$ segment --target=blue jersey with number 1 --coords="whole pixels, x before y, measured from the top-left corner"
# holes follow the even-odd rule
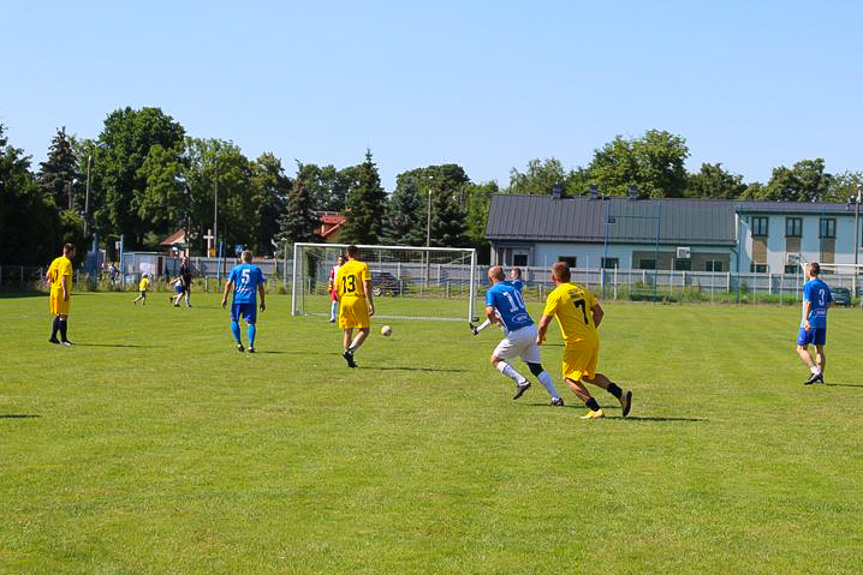
[[[255,303],[257,290],[259,285],[265,282],[264,275],[259,267],[251,264],[244,263],[234,267],[230,273],[229,280],[234,282],[234,288],[233,303]]]
[[[822,329],[827,327],[827,309],[828,305],[833,299],[829,288],[826,283],[817,278],[807,282],[804,286],[804,310],[805,308],[805,302],[810,302],[809,318],[803,317],[801,321],[801,327],[803,327],[803,323],[807,318],[811,328]]]
[[[534,322],[526,311],[524,302],[520,291],[510,282],[499,282],[492,286],[486,293],[486,307],[494,307],[497,311],[503,323],[508,331],[514,331],[533,324]]]

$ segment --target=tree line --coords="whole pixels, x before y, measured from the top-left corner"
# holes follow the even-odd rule
[[[690,153],[684,137],[653,129],[637,138],[618,137],[595,150],[589,165],[567,168],[556,158],[531,160],[523,171],[513,168],[506,188],[495,181],[475,183],[457,163],[415,168],[399,174],[391,194],[384,191],[372,153],[367,150],[362,164],[337,168],[294,161],[290,174],[280,158],[268,151],[251,160],[230,140],[190,137],[181,124],[158,108],[126,108],[113,110],[97,137],[78,139],[60,128],[49,145],[47,159],[34,168],[29,157],[9,143],[5,127],[0,124],[0,263],[29,265],[47,262],[62,242],[74,242],[84,254],[92,232],[110,249],[122,233],[127,249],[157,250],[160,241],[181,227],[187,230],[193,253],[204,253],[206,232],[213,228],[215,204],[218,196],[218,236],[228,246],[243,244],[260,255],[275,254],[296,242],[319,240],[312,231],[320,224],[316,212],[338,212],[347,217],[340,233],[340,241],[367,244],[380,243],[488,248],[484,236],[492,194],[551,194],[553,186],[561,184],[567,195],[582,195],[593,185],[604,195],[626,195],[633,186],[641,197],[679,197],[781,201],[846,201],[863,183],[863,172],[827,173],[822,157],[775,168],[768,182],[745,182],[742,176],[728,171],[719,163],[704,163],[698,172],[689,173],[684,164]]]

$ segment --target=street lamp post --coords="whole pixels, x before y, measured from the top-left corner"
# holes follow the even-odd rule
[[[217,238],[218,234],[218,188],[219,172],[218,157],[215,157],[215,168],[214,191],[214,218],[213,241],[214,253],[218,248]]]
[[[85,197],[84,216],[84,232],[86,236],[88,230],[89,208],[89,202],[91,186],[91,173],[93,158],[93,154],[92,152],[88,154],[87,167],[87,173]],[[108,146],[103,142],[96,145],[96,149],[104,149]]]

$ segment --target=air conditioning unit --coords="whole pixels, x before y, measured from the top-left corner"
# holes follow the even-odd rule
[[[678,247],[676,250],[676,259],[691,259],[691,249],[688,247]]]
[[[800,265],[801,257],[800,253],[786,253],[786,265],[790,266],[793,265]]]

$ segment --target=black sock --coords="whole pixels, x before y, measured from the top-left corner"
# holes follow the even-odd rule
[[[52,327],[52,333],[51,337],[52,341],[57,339],[57,335],[59,328],[59,316],[55,316]]]
[[[599,405],[596,401],[595,398],[592,397],[587,401],[585,403],[586,406],[593,411],[597,411],[601,409]]]
[[[620,399],[622,395],[622,389],[614,383],[610,383],[608,386],[607,391],[615,397],[615,398]]]
[[[60,320],[58,321],[59,325],[59,329],[61,336],[61,341],[67,341],[67,326],[68,320]]]

